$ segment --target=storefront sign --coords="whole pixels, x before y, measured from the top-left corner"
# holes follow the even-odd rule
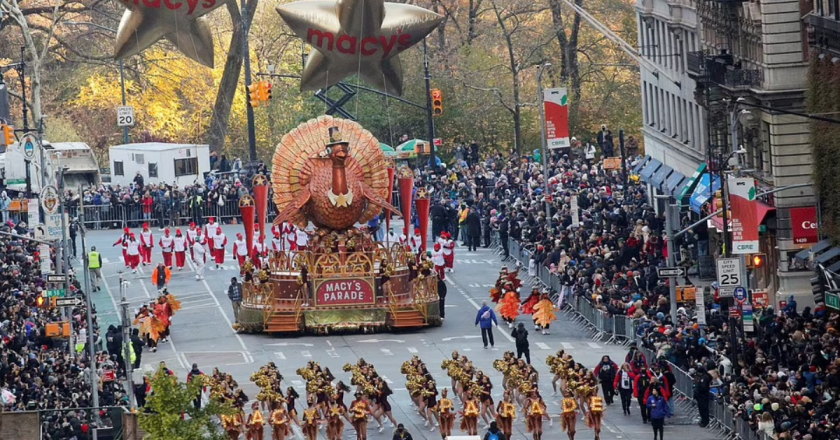
[[[791,226],[793,233],[793,239],[795,244],[800,245],[810,244],[818,242],[818,227],[816,207],[799,207],[799,208],[790,208]]]
[[[373,280],[368,278],[343,278],[341,279],[315,279],[315,306],[322,306],[363,305],[375,304],[375,293]]]
[[[566,88],[550,88],[544,90],[545,135],[548,149],[567,148],[571,147],[569,136],[569,129],[568,96]]]
[[[766,308],[770,305],[769,300],[769,293],[765,290],[752,290],[752,301],[755,308],[762,309]]]
[[[758,218],[756,208],[756,192],[754,179],[730,177],[728,181],[729,201],[731,211],[732,249],[732,254],[750,254],[759,252]]]

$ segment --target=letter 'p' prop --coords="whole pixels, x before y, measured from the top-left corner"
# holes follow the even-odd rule
[[[324,89],[358,73],[365,82],[386,93],[398,96],[402,95],[402,70],[398,55],[424,38],[438,26],[443,17],[433,12],[416,6],[398,3],[386,3],[382,0],[310,0],[277,6],[277,11],[294,33],[315,49],[308,57],[301,79],[301,90],[313,90]]]

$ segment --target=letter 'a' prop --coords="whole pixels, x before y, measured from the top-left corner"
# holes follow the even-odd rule
[[[266,238],[265,229],[267,212],[268,194],[268,179],[263,175],[257,173],[252,182],[253,193],[255,198],[256,212],[260,235],[259,239],[262,241]]]
[[[254,197],[246,194],[239,199],[239,208],[243,221],[243,225],[245,229],[246,241],[248,247],[251,248],[253,244],[255,203]]]
[[[430,195],[425,187],[419,187],[416,194],[415,200],[415,204],[418,220],[420,232],[420,236],[423,237],[421,241],[421,251],[426,253],[426,248],[428,233],[428,224],[430,212]]]
[[[301,79],[301,90],[312,90],[325,89],[352,75],[358,74],[365,82],[386,93],[398,96],[402,95],[402,69],[398,55],[423,39],[439,25],[443,17],[431,11],[415,6],[398,3],[387,3],[382,0],[309,0],[277,6],[277,11],[294,33],[316,49],[309,54]]]
[[[410,168],[404,166],[400,169],[398,181],[401,203],[401,210],[404,221],[404,233],[406,237],[411,237],[412,233],[410,229],[411,223],[411,208],[414,183],[414,175]]]
[[[163,38],[169,41],[185,55],[201,64],[212,68],[214,64],[214,44],[211,28],[203,16],[232,0],[119,0],[127,9],[124,13],[118,28],[114,50],[114,59],[120,59],[138,54]]]

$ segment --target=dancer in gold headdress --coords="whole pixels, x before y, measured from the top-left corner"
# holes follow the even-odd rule
[[[602,420],[604,412],[605,411],[603,398],[599,396],[597,387],[595,387],[589,400],[589,410],[587,414],[587,425],[595,431],[595,440],[600,440],[600,435],[602,424]]]
[[[468,435],[478,435],[478,426],[477,421],[480,414],[480,402],[473,397],[472,391],[467,390],[465,393],[463,404],[464,405],[462,413],[461,430],[466,431]]]
[[[562,411],[561,418],[561,429],[567,433],[569,440],[574,440],[576,429],[576,425],[577,421],[576,416],[578,406],[571,390],[565,390],[563,394],[564,394],[561,404]]]
[[[326,411],[327,429],[326,434],[328,440],[341,440],[343,435],[344,427],[345,408],[337,402],[335,393],[330,398]]]
[[[321,418],[320,413],[315,396],[311,396],[307,399],[308,407],[303,412],[303,423],[301,427],[304,434],[307,440],[316,440],[318,435],[319,425],[321,422]]]
[[[357,440],[367,440],[367,416],[371,413],[370,408],[366,400],[363,399],[363,394],[357,391],[355,394],[355,398],[351,403],[349,409],[354,428],[356,431],[356,436]]]
[[[452,430],[454,425],[455,415],[453,402],[448,397],[448,389],[444,388],[441,394],[441,399],[437,404],[436,411],[440,426],[440,432],[443,439],[445,439],[452,435]]]
[[[264,436],[264,430],[265,420],[263,415],[259,408],[259,403],[255,401],[252,405],[252,413],[248,416],[246,424],[247,432],[246,436],[247,440],[263,440]]]
[[[505,390],[503,399],[498,403],[496,419],[499,427],[504,434],[506,438],[511,438],[512,435],[513,423],[516,417],[516,406],[512,394],[513,394],[512,390]]]
[[[231,440],[238,440],[243,430],[244,418],[244,414],[240,408],[236,408],[236,413],[231,415],[224,415],[220,416],[222,427],[225,432]]]
[[[272,428],[272,440],[284,440],[287,436],[291,434],[290,418],[287,409],[282,406],[282,401],[278,401],[269,418],[269,423]]]
[[[546,414],[546,405],[536,389],[533,389],[525,402],[524,409],[526,413],[526,428],[533,436],[533,440],[540,440],[543,430],[542,422],[543,418]]]

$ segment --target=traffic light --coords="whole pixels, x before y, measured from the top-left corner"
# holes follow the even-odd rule
[[[817,273],[816,276],[812,277],[810,281],[812,288],[812,295],[813,293],[815,303],[820,302],[824,302],[825,296],[826,286],[823,282],[822,277]]]
[[[0,137],[3,141],[3,145],[8,146],[13,145],[16,141],[14,134],[14,130],[12,126],[6,125],[0,125],[0,131],[2,131],[2,137]]]
[[[270,82],[266,81],[261,84],[263,84],[262,97],[264,102],[271,101],[272,97],[271,91],[273,86]]]
[[[717,217],[722,217],[723,215],[723,200],[722,191],[718,190],[715,194],[715,212],[720,211],[717,213]]]
[[[249,98],[249,102],[252,108],[255,108],[259,107],[261,99],[261,83],[257,82],[252,84],[248,86]]]
[[[42,309],[49,309],[51,305],[53,299],[45,297],[42,293],[42,295],[40,295],[36,298],[36,302],[37,308]]]
[[[753,269],[757,269],[761,268],[765,265],[766,259],[766,254],[762,253],[757,253],[750,256],[750,262],[749,266],[753,268]]]
[[[442,94],[439,89],[431,89],[432,105],[432,110],[433,116],[437,117],[442,116],[443,112],[443,103]]]

